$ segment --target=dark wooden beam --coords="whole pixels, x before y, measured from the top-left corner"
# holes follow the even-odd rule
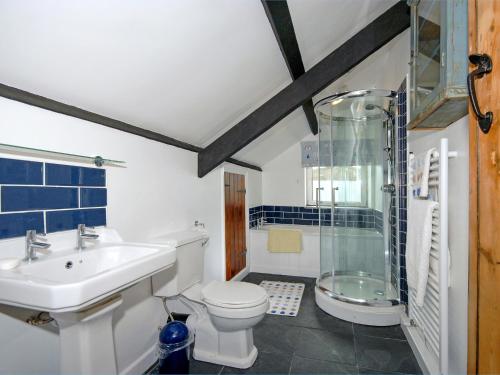
[[[286,64],[291,76],[295,80],[305,73],[305,69],[296,37],[292,20],[286,0],[279,1],[273,0],[262,0],[262,3],[276,38]],[[318,129],[318,124],[313,107],[312,98],[302,105],[304,111],[312,133],[317,135]]]
[[[197,153],[203,151],[203,148],[148,130],[117,120],[57,101],[9,86],[0,83],[0,96],[30,105],[84,120],[139,136],[162,143]],[[228,157],[226,161],[238,165],[255,170],[262,171],[260,167]]]
[[[198,176],[202,177],[264,133],[297,108],[305,103],[322,90],[360,63],[410,26],[409,8],[404,1],[400,1],[389,9],[309,70],[213,142],[198,154]]]

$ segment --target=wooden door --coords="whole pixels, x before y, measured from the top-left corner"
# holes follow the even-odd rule
[[[487,135],[478,130],[477,120],[471,109],[469,110],[470,120],[470,234],[470,250],[469,297],[468,374],[500,374],[500,120],[500,55],[498,49],[500,45],[500,0],[469,0],[469,53],[487,53],[493,59],[493,71],[476,81],[477,96],[482,112],[492,111],[494,116],[492,127]],[[470,66],[471,71],[476,67]]]
[[[246,192],[245,185],[245,176],[237,174],[225,172],[224,176],[225,192],[225,233],[226,255],[226,280],[229,280],[246,267],[246,243],[245,196]]]

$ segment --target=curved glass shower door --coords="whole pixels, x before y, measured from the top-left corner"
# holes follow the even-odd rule
[[[394,144],[392,105],[394,93],[386,90],[365,90],[335,95],[324,99],[315,106],[320,129],[319,138],[319,165],[314,172],[317,178],[316,201],[320,208],[321,276],[317,283],[320,290],[331,297],[348,302],[374,305],[391,304],[398,299],[397,285],[391,284],[391,277],[389,212],[394,201],[392,180],[394,164]]]

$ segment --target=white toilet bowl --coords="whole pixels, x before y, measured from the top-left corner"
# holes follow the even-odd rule
[[[250,283],[233,281],[213,281],[203,286],[204,253],[203,248],[207,244],[208,236],[206,232],[197,229],[170,234],[152,239],[152,243],[168,244],[175,247],[177,259],[175,266],[152,277],[153,291],[155,296],[163,298],[175,298],[191,311],[187,323],[195,335],[195,343],[193,355],[195,359],[237,368],[247,368],[252,366],[257,356],[257,349],[254,344],[252,328],[263,319],[269,306],[268,295],[264,288]]]
[[[198,284],[185,291],[183,295],[189,299],[195,315],[188,319],[188,326],[195,331],[195,343],[193,355],[195,359],[227,366],[239,368],[247,368],[252,366],[256,359],[258,352],[253,342],[253,335],[252,328],[263,319],[269,306],[268,296],[264,289],[256,285],[244,282],[226,282],[214,281],[203,287]]]

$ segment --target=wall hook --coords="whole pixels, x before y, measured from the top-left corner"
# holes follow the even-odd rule
[[[487,134],[491,127],[493,120],[493,114],[490,110],[484,114],[481,112],[477,98],[475,88],[475,78],[481,79],[485,74],[492,72],[492,59],[486,54],[471,54],[469,58],[470,63],[478,67],[476,69],[468,74],[467,81],[468,91],[473,110],[478,120],[479,126],[483,133]]]

